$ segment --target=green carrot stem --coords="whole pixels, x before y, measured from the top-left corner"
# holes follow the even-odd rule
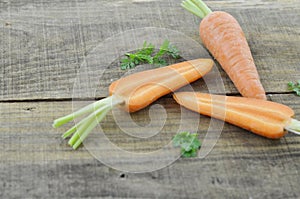
[[[205,16],[212,12],[210,8],[201,0],[192,0],[193,3],[200,9],[204,12]]]
[[[124,100],[116,97],[115,96],[111,96],[104,99],[95,102],[73,113],[55,120],[53,125],[54,127],[58,127],[70,121],[75,118],[85,114],[90,113],[87,117],[84,118],[78,123],[63,134],[62,136],[64,139],[72,135],[68,143],[75,149],[78,148],[83,141],[88,135],[96,126],[98,123],[102,121],[108,112],[109,111],[115,106],[119,104],[124,103]]]
[[[97,125],[100,121],[102,121],[108,112],[109,110],[110,112],[111,108],[106,108],[108,109],[104,109],[102,113],[98,115],[95,115],[95,117],[92,122],[85,130],[80,136],[78,140],[72,145],[73,149],[77,149],[83,141],[89,134]]]
[[[201,0],[186,0],[181,3],[182,7],[183,7],[190,12],[195,15],[201,18],[203,18],[208,15],[208,14],[212,12],[210,8]]]
[[[79,123],[71,128],[61,136],[63,137],[61,138],[65,139],[71,135],[75,132],[76,132],[77,129],[79,125],[83,123],[84,120],[81,120]]]
[[[82,135],[76,134],[76,139],[77,137],[76,141],[75,141],[71,143],[68,143],[74,148],[72,149],[77,149],[83,141],[91,131],[95,128],[98,123],[96,117],[96,115],[91,122],[84,130],[82,133]],[[84,134],[84,138],[83,136]]]
[[[79,140],[82,134],[86,131],[90,129],[90,127],[94,122],[95,120],[97,123],[96,116],[99,114],[103,114],[104,110],[108,109],[110,110],[112,108],[111,105],[107,105],[107,106],[102,107],[97,110],[89,115],[89,116],[84,119],[85,121],[81,123],[77,129],[77,130],[71,138],[68,143],[72,146]],[[105,113],[104,117],[106,115]],[[92,130],[91,128],[90,132]],[[82,140],[83,142],[83,139]]]
[[[300,135],[300,121],[296,120],[297,119],[292,119],[290,124],[285,127],[285,129],[295,134]]]
[[[99,108],[103,106],[104,106],[111,101],[112,97],[112,96],[105,98],[101,100],[95,102],[86,106],[79,110],[75,112],[60,118],[54,120],[53,127],[58,127],[69,122],[74,119],[85,114],[90,113]]]
[[[88,122],[89,117],[87,117],[81,120],[81,121],[71,128],[66,132],[62,135],[62,139],[63,137],[64,139],[68,137],[74,133],[81,125],[82,127],[82,124],[85,124],[89,122],[89,120]],[[96,110],[95,111],[96,114],[96,111],[100,109],[101,111],[103,107],[106,107],[110,105],[103,105],[96,108],[98,109]]]
[[[183,7],[190,12],[195,15],[201,18],[204,18],[204,12],[203,14],[202,10],[198,9],[198,7],[191,1],[183,1],[181,4],[182,8]]]

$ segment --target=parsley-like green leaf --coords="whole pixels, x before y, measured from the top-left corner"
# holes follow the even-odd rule
[[[133,68],[137,65],[144,63],[154,64],[153,63],[153,59],[152,54],[155,48],[151,43],[149,44],[146,42],[144,42],[143,46],[144,47],[135,53],[127,53],[125,54],[126,58],[122,59],[121,60],[121,69],[123,70]]]
[[[170,44],[168,40],[165,40],[161,46],[160,47],[159,51],[154,57],[154,59],[158,59],[162,57],[168,50],[169,44]]]
[[[161,66],[166,66],[167,65],[167,61],[165,59],[159,58],[157,59],[153,59],[153,64],[155,64]]]
[[[135,65],[134,61],[130,60],[129,58],[125,58],[121,60],[121,69],[123,70],[133,68]]]
[[[169,45],[167,53],[173,57],[175,59],[181,58],[180,57],[179,50],[174,46],[173,45]]]
[[[168,55],[176,59],[180,58],[179,53],[179,51],[175,46],[171,45],[169,41],[167,40],[165,40],[162,45],[161,45],[158,53],[154,56],[153,61],[154,59],[154,64],[163,65],[163,66],[168,64],[167,63],[162,57],[165,55]]]
[[[138,50],[138,54],[142,54],[151,56],[154,51],[155,47],[154,45],[150,43],[148,44],[147,44],[146,40],[143,45],[143,47],[139,52]]]
[[[143,45],[142,49],[141,49],[134,53],[127,53],[125,54],[126,58],[121,59],[121,69],[123,70],[133,68],[138,65],[146,63],[150,64],[154,64],[158,65],[163,66],[167,65],[167,61],[163,58],[164,55],[168,55],[175,59],[176,59],[180,58],[179,54],[179,50],[174,46],[170,44],[171,43],[167,40],[166,39],[160,47],[159,50],[156,54],[154,53],[155,47],[154,45],[150,43],[144,42]]]
[[[288,82],[288,88],[290,91],[294,91],[296,94],[296,95],[300,96],[300,81],[299,79],[297,83],[292,82]]]
[[[192,134],[188,132],[183,132],[176,134],[173,138],[173,146],[176,147],[181,147],[181,153],[183,157],[195,157],[197,156],[197,152],[201,144],[197,137],[199,136],[196,134]]]

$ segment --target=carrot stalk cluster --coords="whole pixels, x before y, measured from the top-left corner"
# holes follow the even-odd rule
[[[71,121],[83,115],[89,114],[88,116],[84,118],[74,126],[65,132],[61,137],[65,139],[72,135],[72,136],[68,143],[71,146],[75,149],[77,149],[90,132],[95,128],[98,123],[102,121],[108,112],[115,106],[119,104],[123,103],[123,101],[118,99],[114,96],[111,96],[95,102],[86,106],[79,110],[73,113],[60,118],[54,120],[53,127],[57,128],[58,127]]]
[[[182,8],[183,7],[195,15],[201,18],[203,18],[208,15],[208,14],[212,12],[211,10],[203,1],[199,0],[186,0],[181,3]]]

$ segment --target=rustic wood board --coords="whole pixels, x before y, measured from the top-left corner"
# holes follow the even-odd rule
[[[131,0],[109,1],[47,1],[39,2],[27,0],[28,1],[6,1],[0,2],[0,57],[1,61],[0,84],[0,95],[2,101],[17,100],[71,98],[73,85],[80,67],[85,58],[94,48],[113,35],[137,28],[151,27],[166,28],[180,32],[200,43],[202,43],[198,36],[198,25],[200,20],[187,12],[180,7],[180,1],[174,0]],[[265,1],[256,0],[252,1],[206,1],[213,10],[224,10],[229,12],[237,18],[245,32],[264,86],[267,92],[274,93],[287,92],[286,83],[290,81],[296,81],[299,77],[300,32],[299,25],[300,4],[298,0],[284,1]],[[236,89],[226,75],[221,71],[227,93],[236,93]],[[116,67],[107,72],[112,75],[100,78],[106,87],[111,81],[111,76],[118,77]],[[105,93],[99,93],[98,97],[103,97]],[[97,65],[93,65],[94,69],[97,70]]]
[[[271,140],[260,137],[231,125],[225,124],[220,138],[210,154],[204,158],[184,159],[179,159],[171,165],[156,171],[137,174],[122,172],[106,166],[94,158],[83,146],[74,152],[59,136],[67,127],[56,129],[51,128],[52,121],[57,117],[69,113],[72,109],[72,102],[22,102],[17,103],[0,103],[0,132],[1,143],[0,158],[0,177],[1,181],[0,192],[1,198],[17,198],[21,197],[32,198],[81,198],[86,197],[97,198],[101,197],[140,198],[218,198],[222,197],[231,198],[298,198],[300,194],[298,187],[299,175],[300,155],[299,151],[300,137],[290,134],[279,140]],[[142,150],[147,141],[136,141],[132,142],[118,131],[117,127],[109,126],[110,121],[107,120],[108,137],[117,144],[127,150],[141,148]],[[269,95],[271,100],[285,104],[293,108],[297,118],[300,114],[300,102],[295,95]],[[178,107],[171,98],[163,98],[157,102],[165,107],[171,112],[168,116],[174,121],[178,116]],[[172,132],[163,133],[159,139],[149,142],[158,144],[170,139]],[[201,117],[200,131],[208,127],[209,118]],[[143,111],[138,114],[140,118],[146,118],[147,112]],[[155,150],[157,146],[152,145],[147,150]],[[110,151],[106,151],[109,158]]]
[[[279,140],[269,140],[225,123],[220,139],[206,158],[180,159],[167,167],[151,172],[137,174],[120,171],[104,165],[82,147],[74,152],[60,136],[71,124],[58,129],[51,128],[53,120],[72,111],[73,98],[87,98],[92,96],[86,94],[86,86],[73,90],[83,62],[100,45],[112,36],[134,29],[148,27],[166,28],[183,34],[201,44],[198,34],[198,28],[200,20],[182,9],[178,0],[122,0],[114,1],[106,0],[36,1],[30,0],[18,1],[0,0],[0,163],[0,198],[273,198],[300,198],[299,184],[300,180],[300,155],[299,151],[300,139],[296,135],[290,134]],[[250,45],[263,84],[270,100],[286,104],[295,110],[296,118],[300,118],[300,99],[287,91],[286,82],[300,80],[300,28],[300,0],[262,1],[231,0],[225,1],[211,0],[205,2],[214,10],[223,10],[231,13],[240,22]],[[179,115],[179,108],[170,97],[166,96],[157,102],[170,110],[168,123],[163,132],[147,141],[142,141],[123,134],[112,121],[112,115],[108,116],[104,127],[107,137],[118,146],[130,151],[142,152],[155,150],[169,142],[174,132]],[[117,68],[117,57],[101,78],[97,79],[92,86],[98,88],[92,97],[100,98],[107,95],[105,90],[111,81],[124,73]],[[225,87],[224,93],[237,96],[237,90],[218,64],[214,67],[219,70]],[[141,124],[147,124],[148,114],[147,109],[132,115],[133,119]],[[202,139],[209,124],[210,118],[201,116],[201,123],[198,130]],[[204,80],[199,80],[192,85],[195,90],[208,91]],[[88,66],[97,74],[101,69],[96,62]],[[110,54],[103,49],[104,55],[111,59]],[[120,43],[125,43],[128,38],[124,38]],[[190,46],[184,46],[184,50],[189,50]],[[197,115],[192,113],[188,120]],[[108,151],[106,158],[110,158]]]

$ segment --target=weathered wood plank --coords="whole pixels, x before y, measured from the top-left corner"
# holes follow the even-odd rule
[[[21,197],[34,198],[44,197],[49,198],[80,198],[84,197],[95,198],[101,197],[139,198],[216,198],[224,197],[229,198],[300,198],[300,192],[298,188],[300,166],[300,156],[299,149],[300,137],[290,134],[279,140],[270,140],[255,135],[228,124],[225,125],[220,138],[211,153],[203,159],[180,159],[171,165],[157,171],[140,174],[124,173],[108,167],[99,162],[84,148],[74,151],[60,138],[61,132],[67,128],[53,129],[51,126],[53,119],[70,112],[72,108],[72,102],[27,102],[22,103],[0,103],[1,114],[0,119],[0,137],[1,141],[0,150],[0,198],[17,198]],[[171,138],[171,131],[158,135],[159,139],[151,138],[147,142],[133,139],[125,135],[108,119],[106,123],[107,136],[117,145],[127,150],[138,151],[145,151],[154,150],[163,145]],[[286,95],[272,95],[269,99],[291,106],[295,111],[297,119],[300,114],[300,104],[297,96],[284,94]],[[178,107],[170,98],[163,98],[157,102],[168,107],[171,122],[179,118]],[[134,120],[143,123],[147,113],[145,110],[133,115]],[[208,125],[209,118],[201,117],[200,134]],[[165,130],[173,130],[172,125]],[[107,151],[108,158],[111,152]]]
[[[0,92],[1,100],[49,99],[72,98],[72,88],[81,64],[94,48],[109,37],[127,30],[152,26],[166,28],[183,33],[201,43],[198,34],[198,28],[199,20],[181,8],[178,1],[173,0],[165,1],[161,0],[149,1],[130,0],[112,1],[46,1],[40,2],[29,0],[25,1],[6,1],[0,2],[0,34],[1,38],[0,45]],[[266,1],[257,0],[253,1],[206,1],[213,10],[224,10],[233,14],[241,24],[245,32],[254,56],[257,67],[267,92],[278,93],[287,91],[285,82],[299,80],[299,63],[300,43],[299,36],[300,32],[299,25],[300,4],[298,0],[286,1]],[[119,72],[113,67],[101,80],[106,86],[110,83],[112,76],[117,77]],[[226,75],[222,72],[223,79],[227,93],[234,93],[237,91]],[[99,97],[104,96],[103,92],[99,93]],[[97,64],[90,67],[97,69]]]
[[[85,93],[86,84],[74,92],[73,87],[76,76],[85,57],[91,55],[94,49],[112,35],[133,29],[153,26],[178,31],[201,43],[198,34],[198,19],[182,9],[177,0],[150,0],[90,1],[82,0],[60,1],[25,1],[0,1],[0,101],[34,100],[30,102],[8,103],[0,103],[0,198],[167,198],[300,198],[300,192],[298,188],[300,166],[299,137],[290,134],[279,140],[268,140],[228,124],[224,126],[221,136],[211,153],[205,159],[180,159],[171,165],[157,171],[139,174],[125,173],[106,166],[97,160],[84,148],[74,151],[59,137],[71,124],[56,130],[51,127],[53,119],[72,111],[72,102],[55,101],[35,102],[35,99],[58,99],[76,97],[91,97]],[[300,76],[299,66],[300,4],[298,0],[267,1],[259,0],[248,1],[242,0],[220,1],[213,0],[205,2],[214,10],[224,10],[233,14],[239,21],[246,34],[265,88],[269,94],[269,99],[289,105],[295,110],[297,119],[300,114],[299,98],[290,94],[270,94],[286,92],[286,82],[298,80]],[[157,102],[167,107],[168,119],[162,132],[145,141],[124,134],[113,120],[112,115],[108,116],[103,126],[107,136],[115,145],[132,152],[146,152],[156,150],[168,143],[178,126],[180,109],[169,97],[165,97]],[[123,74],[115,65],[110,65],[103,78],[92,81],[92,86],[98,88],[95,97],[106,97],[105,88],[110,82]],[[147,109],[132,115],[133,120],[144,126],[149,123]],[[225,74],[221,72],[227,94],[235,94],[236,90]],[[202,139],[209,124],[209,118],[201,117],[201,124],[198,130]],[[202,79],[192,86],[197,90],[207,90],[205,83]],[[95,60],[89,67],[97,74],[101,72]],[[124,165],[134,168],[134,163],[125,160]],[[113,158],[111,151],[107,150],[106,158]],[[126,41],[125,37],[118,45],[120,49]],[[191,113],[187,119],[189,122],[196,114]],[[115,158],[115,163],[120,163],[122,159]],[[184,46],[184,50],[188,50],[191,46]],[[110,59],[109,52],[104,53]],[[105,144],[103,140],[99,140],[100,144]],[[153,123],[161,121],[153,119]],[[73,105],[78,105],[74,100]]]

